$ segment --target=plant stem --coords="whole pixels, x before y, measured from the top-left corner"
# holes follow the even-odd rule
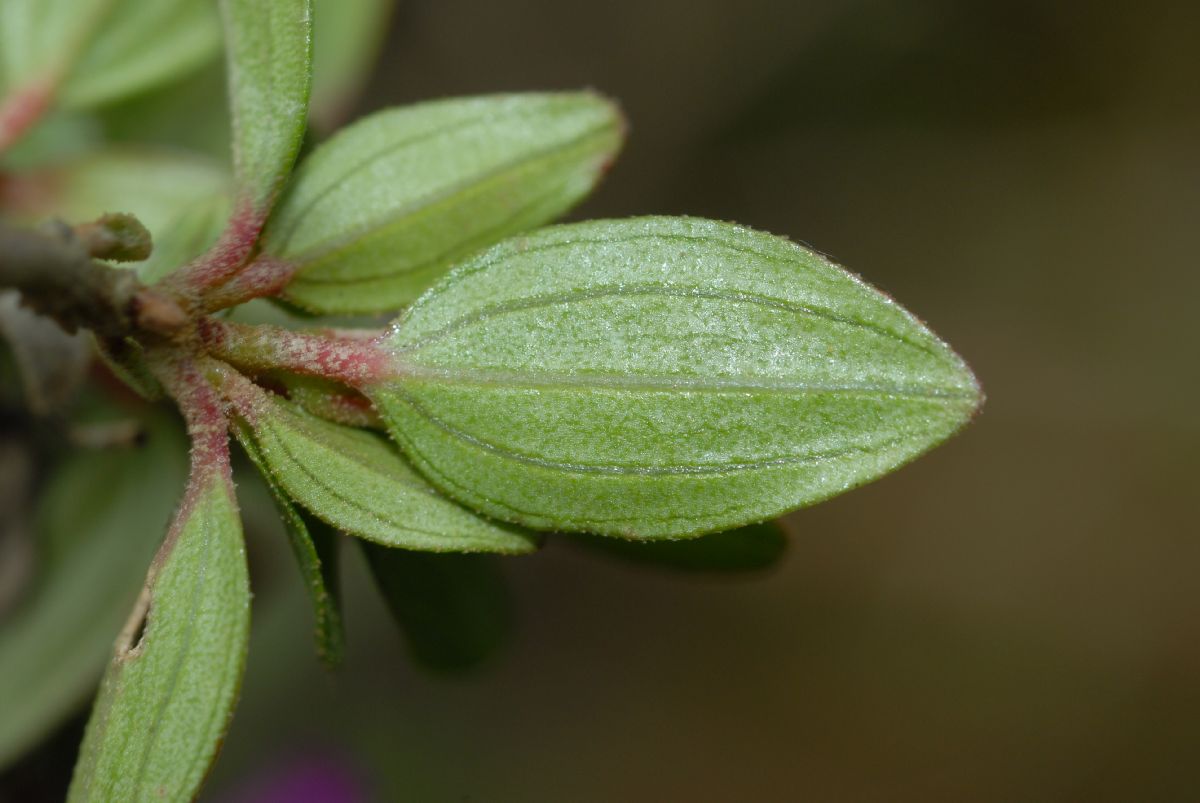
[[[168,336],[175,334],[187,325],[188,317],[179,304],[166,295],[143,285],[132,271],[117,269],[95,261],[85,246],[66,225],[57,223],[48,230],[38,231],[19,228],[0,221],[0,285],[20,290],[25,304],[38,313],[53,319],[70,333],[86,327],[102,337],[122,337],[140,330]]]
[[[289,330],[280,327],[237,324],[206,318],[199,320],[198,329],[202,343],[211,354],[236,366],[257,373],[278,370],[327,378],[356,388],[379,381],[390,374],[390,358],[371,340]]]

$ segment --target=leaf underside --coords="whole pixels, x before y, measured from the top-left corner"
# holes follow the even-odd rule
[[[284,292],[287,301],[318,313],[393,311],[411,302],[454,262],[509,235],[539,226],[561,215],[589,192],[619,147],[624,123],[612,103],[590,92],[499,95],[430,102],[376,113],[342,130],[301,163],[264,236],[264,251],[298,266],[298,275]]]
[[[395,446],[379,435],[326,421],[303,411],[287,401],[263,392],[254,420],[244,430],[272,479],[289,497],[338,530],[387,546],[441,552],[492,552],[519,555],[537,549],[537,540],[516,528],[487,521],[439,494],[408,465]]]
[[[249,588],[241,529],[230,485],[222,477],[212,476],[186,497],[173,547],[151,570],[149,608],[142,636],[134,643],[136,632],[124,632],[96,699],[70,789],[69,800],[190,800],[202,782],[227,726],[237,696],[249,633]]]
[[[247,455],[263,477],[279,512],[312,605],[315,623],[314,636],[317,654],[326,666],[332,668],[340,664],[344,650],[344,630],[338,595],[337,570],[337,534],[324,523],[306,515],[296,508],[275,480],[250,431],[243,425],[239,425],[237,431],[238,440]]]
[[[421,298],[397,324],[387,342],[398,377],[364,389],[413,463],[442,490],[484,513],[535,528],[589,531],[635,538],[687,537],[775,517],[874,479],[919,455],[957,430],[976,409],[980,392],[963,361],[906,310],[839,267],[789,241],[729,224],[690,219],[647,218],[559,226],[510,240],[459,267]]]
[[[264,215],[282,188],[299,151],[307,121],[307,109],[311,85],[312,42],[311,5],[309,0],[220,0],[225,30],[233,140],[234,173],[239,203],[248,204],[253,215]]]

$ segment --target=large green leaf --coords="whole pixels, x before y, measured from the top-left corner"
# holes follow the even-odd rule
[[[344,647],[344,631],[338,596],[337,553],[337,533],[322,522],[304,514],[296,508],[275,480],[251,433],[243,428],[239,433],[239,440],[244,450],[263,478],[274,500],[281,517],[313,608],[315,622],[314,635],[318,656],[331,669],[341,663]]]
[[[620,146],[623,125],[619,112],[609,101],[587,92],[510,95],[439,101],[379,112],[341,131],[305,160],[264,234],[264,251],[298,265],[299,272],[284,294],[289,301],[320,313],[367,312],[397,309],[413,300],[454,262],[513,233],[536,227],[562,214],[589,192]]]
[[[294,164],[304,134],[311,83],[312,45],[311,1],[307,0],[220,0],[225,30],[233,132],[233,159],[238,202],[249,207],[242,211],[257,217],[266,214]]]
[[[39,500],[36,528],[45,568],[29,598],[0,627],[0,767],[7,764],[43,736],[82,701],[101,675],[115,635],[131,608],[186,473],[186,442],[173,422],[157,418],[149,424],[142,448],[79,452],[56,468]]]
[[[249,588],[241,528],[231,483],[218,471],[201,471],[194,476],[162,550],[152,566],[142,600],[147,603],[143,633],[137,634],[137,618],[132,619],[119,638],[90,719],[70,789],[69,800],[192,800],[216,753],[231,716],[240,683],[249,630]]]
[[[322,420],[279,398],[254,387],[243,379],[226,376],[225,382],[244,427],[239,431],[268,469],[271,477],[289,496],[318,517],[344,532],[388,546],[439,552],[492,552],[518,554],[533,551],[538,544],[531,536],[509,526],[490,523],[437,493],[410,467],[395,447],[381,436]]]
[[[160,84],[200,66],[220,48],[220,26],[212,0],[90,0],[6,0],[0,4],[0,57],[8,89],[16,91],[39,85],[58,97],[65,106],[90,107]]]
[[[487,659],[508,640],[513,628],[514,615],[512,599],[497,557],[490,555],[455,555],[422,553],[381,547],[362,542],[370,568],[383,597],[406,637],[415,659],[431,669],[444,672],[457,672],[471,669]]]
[[[460,267],[412,306],[385,343],[393,354],[395,378],[365,389],[416,466],[443,490],[484,513],[530,526],[650,538],[696,535],[770,518],[874,479],[924,452],[962,426],[979,403],[979,389],[962,360],[903,308],[834,264],[788,241],[729,224],[690,219],[650,218],[561,226],[511,240]]]

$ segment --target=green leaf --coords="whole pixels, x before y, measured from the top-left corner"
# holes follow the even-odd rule
[[[491,656],[510,639],[514,621],[513,602],[497,557],[489,555],[440,555],[379,547],[363,542],[363,546],[371,571],[389,608],[405,635],[416,660],[435,671],[460,672],[474,668]]]
[[[23,217],[34,220],[56,216],[73,223],[89,221],[109,212],[121,211],[133,214],[150,230],[156,249],[170,237],[169,230],[175,219],[194,206],[197,198],[227,194],[229,180],[226,171],[213,160],[165,150],[118,148],[102,151],[22,178],[29,186],[30,203],[24,203],[19,211]]]
[[[634,538],[666,538],[701,534],[772,518],[874,479],[921,454],[965,424],[979,403],[979,389],[964,362],[899,305],[821,256],[784,240],[730,224],[692,219],[650,218],[561,226],[511,240],[461,266],[416,303],[385,342],[393,354],[395,378],[364,389],[419,470],[446,492],[485,514],[537,528],[590,531]]]
[[[155,237],[153,251],[149,259],[137,266],[140,278],[147,283],[152,283],[165,277],[203,253],[217,241],[228,217],[230,202],[228,196],[222,193],[204,195],[198,194],[167,223],[160,228],[161,234]]]
[[[8,764],[54,728],[93,690],[111,651],[112,640],[133,605],[144,576],[186,474],[186,442],[173,422],[161,418],[150,421],[143,447],[137,449],[78,452],[55,469],[39,499],[36,521],[37,539],[45,566],[31,595],[0,627],[0,751],[0,768]]]
[[[375,434],[335,424],[316,417],[242,379],[225,376],[225,392],[233,398],[239,419],[245,424],[240,436],[252,445],[273,478],[288,496],[329,524],[347,533],[388,546],[430,551],[522,553],[533,551],[538,544],[531,536],[509,526],[493,524],[438,494],[411,468],[392,444]]]
[[[157,0],[153,4],[140,0],[6,0],[0,7],[0,58],[8,87],[13,90],[34,86],[45,87],[67,107],[93,107],[173,79],[198,67],[220,49],[219,19],[210,0]]]
[[[257,217],[265,215],[286,180],[299,151],[305,129],[311,81],[312,48],[311,7],[309,0],[220,0],[225,30],[233,132],[233,153],[237,202],[248,206],[247,212]]]
[[[393,6],[393,0],[313,0],[314,23],[313,82],[310,115],[315,125],[326,132],[336,127],[351,108],[358,92],[375,61],[388,29],[388,18]]]
[[[109,142],[171,147],[205,155],[223,162],[228,161],[231,151],[231,123],[226,92],[227,81],[225,60],[219,51],[203,67],[181,79],[108,105],[96,112],[95,116],[103,130],[104,138]]]
[[[276,482],[251,433],[243,425],[238,433],[238,439],[247,455],[263,477],[279,511],[314,610],[315,624],[314,633],[318,656],[330,669],[341,663],[344,650],[344,631],[339,601],[337,569],[337,533],[322,522],[304,514],[296,508]]]
[[[570,536],[573,542],[590,549],[627,561],[666,569],[701,572],[736,572],[761,570],[771,567],[782,557],[787,544],[786,535],[777,522],[756,524],[690,539],[647,541],[581,534]]]
[[[413,300],[454,262],[509,235],[541,225],[565,212],[590,191],[621,143],[623,124],[618,110],[605,99],[587,92],[510,95],[439,101],[379,112],[341,131],[306,158],[264,234],[264,251],[299,266],[299,273],[283,294],[289,302],[322,313],[370,312],[397,309]]]
[[[192,800],[214,758],[233,711],[244,663],[249,627],[249,588],[241,528],[231,484],[221,472],[201,470],[193,477],[165,544],[151,568],[142,599],[149,608],[136,612],[120,636],[87,727],[68,800]],[[145,614],[144,631],[138,636],[139,613]]]

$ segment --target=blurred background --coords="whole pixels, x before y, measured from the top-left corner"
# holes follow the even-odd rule
[[[312,657],[310,612],[267,514],[250,521],[257,607],[242,703],[203,800],[579,801],[1187,801],[1200,799],[1200,540],[1193,510],[1200,436],[1197,420],[1197,217],[1200,212],[1200,5],[1176,2],[1099,3],[927,0],[747,0],[404,2],[393,12],[382,55],[355,113],[441,96],[591,86],[619,100],[632,122],[627,148],[606,182],[575,218],[682,213],[736,221],[810,244],[897,298],[967,358],[989,395],[984,412],[960,436],[893,476],[787,518],[788,551],[770,570],[739,574],[667,573],[554,541],[539,555],[505,562],[517,623],[509,647],[479,670],[449,679],[415,668],[357,553],[346,549],[343,578],[349,646],[345,667],[330,675]],[[61,795],[86,710],[4,776],[2,800]]]

